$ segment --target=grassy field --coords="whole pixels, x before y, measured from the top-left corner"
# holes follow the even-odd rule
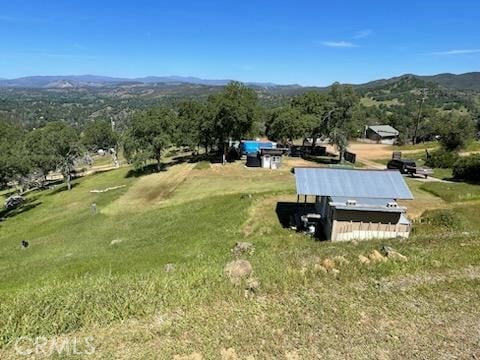
[[[30,194],[23,212],[9,215],[0,225],[0,359],[17,358],[13,345],[19,336],[43,336],[61,340],[71,337],[93,336],[96,351],[92,358],[230,359],[384,358],[470,358],[479,355],[479,339],[480,313],[478,302],[480,295],[480,238],[476,215],[480,209],[478,204],[450,203],[463,200],[465,188],[433,189],[431,184],[408,181],[416,200],[407,203],[416,222],[415,233],[409,240],[354,242],[336,244],[319,242],[280,226],[275,209],[278,202],[295,202],[293,175],[289,167],[303,164],[302,160],[286,159],[284,169],[277,171],[244,168],[243,164],[181,164],[168,167],[161,173],[134,177],[127,167],[76,180],[72,192],[65,191],[63,187]],[[223,274],[224,265],[234,258],[231,249],[237,241],[248,241],[255,245],[255,253],[243,256],[253,264],[253,275],[259,284],[253,292],[231,284]],[[363,265],[357,259],[387,244],[408,257],[407,261],[389,261]],[[318,266],[326,258],[335,259],[335,272],[325,272]],[[89,192],[114,186],[124,186],[104,193]],[[21,249],[20,240],[29,240],[31,247]],[[175,272],[164,271],[166,264],[174,264]],[[98,213],[92,214],[91,204],[96,203]],[[480,187],[467,190],[480,194]],[[444,196],[447,190],[458,197]],[[454,219],[445,210],[459,215]]]
[[[475,185],[475,184],[448,182],[450,183],[426,183],[421,186],[421,189],[429,192],[434,195],[439,197],[450,203],[458,202],[462,202],[476,200],[480,200],[480,185]]]
[[[472,141],[467,147],[465,150],[468,151],[480,151],[480,141]]]
[[[393,151],[417,150],[423,150],[423,153],[425,149],[431,149],[439,147],[439,145],[438,141],[430,141],[428,142],[423,142],[415,144],[416,145],[410,144],[406,145],[394,146],[392,147]]]

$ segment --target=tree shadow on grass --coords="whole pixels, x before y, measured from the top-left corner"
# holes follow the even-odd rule
[[[442,178],[442,180],[446,180],[455,183],[463,183],[471,185],[475,185],[480,186],[480,179],[476,181],[468,179],[462,179],[456,178],[452,176],[453,177],[446,177]]]
[[[127,178],[135,177],[136,178],[143,176],[152,174],[164,171],[167,171],[167,167],[166,164],[161,163],[161,167],[159,171],[156,164],[152,163],[144,166],[140,168],[136,168],[129,170],[125,176]]]
[[[174,157],[168,162],[162,162],[161,166],[159,171],[156,163],[148,164],[140,168],[136,169],[132,169],[128,171],[125,177],[128,178],[135,177],[139,177],[156,173],[166,171],[171,167],[177,165],[184,163],[197,163],[203,161],[208,161],[211,163],[221,163],[221,156],[214,154],[204,154],[200,155],[182,155]]]
[[[49,195],[53,195],[66,191],[68,191],[66,184],[62,182],[63,183],[57,184],[59,185],[54,185],[55,188],[49,193]],[[71,184],[71,189],[73,189],[77,186],[79,185],[78,181],[73,181]],[[79,178],[75,179],[76,180]]]
[[[42,202],[34,200],[26,200],[23,204],[16,208],[10,210],[4,209],[0,211],[0,218],[3,220],[25,213],[33,209],[42,204]]]
[[[335,164],[339,164],[340,162],[338,156],[330,156],[328,155],[322,156],[306,155],[302,155],[302,159],[309,161],[314,162],[321,164],[328,164],[326,165]]]

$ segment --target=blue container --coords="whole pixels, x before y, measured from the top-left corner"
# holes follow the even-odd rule
[[[242,155],[243,155],[261,152],[260,151],[261,148],[266,148],[271,149],[276,147],[276,143],[269,141],[261,141],[245,140],[247,141],[242,141],[241,145],[241,149]]]

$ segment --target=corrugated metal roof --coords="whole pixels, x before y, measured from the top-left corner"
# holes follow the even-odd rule
[[[396,170],[361,170],[322,168],[295,168],[295,173],[297,194],[302,195],[335,196],[353,198],[401,199],[414,199],[401,174]]]
[[[370,129],[378,134],[383,137],[386,136],[397,136],[399,135],[399,131],[389,125],[372,125],[374,126],[369,126]]]

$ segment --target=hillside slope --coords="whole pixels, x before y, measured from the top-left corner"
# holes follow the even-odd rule
[[[280,226],[278,206],[295,201],[293,177],[289,170],[293,160],[286,160],[284,168],[277,172],[243,168],[243,164],[215,165],[200,170],[183,164],[168,168],[164,176],[154,174],[136,179],[124,168],[76,180],[73,190],[67,193],[62,187],[32,194],[23,212],[6,217],[0,226],[0,355],[1,359],[18,358],[14,345],[18,336],[42,336],[59,341],[91,337],[96,350],[90,358],[144,358],[187,359],[302,358],[427,358],[447,356],[466,358],[478,355],[478,334],[470,330],[480,327],[478,300],[480,293],[480,229],[474,223],[479,203],[449,205],[465,214],[463,226],[448,228],[445,221],[432,228],[428,222],[419,223],[413,237],[407,241],[372,241],[336,244],[319,242]],[[240,255],[253,265],[253,284],[234,286],[223,274],[224,266],[235,257],[231,250],[237,241],[251,241],[256,251]],[[407,261],[379,261],[363,266],[358,255],[368,255],[386,243],[408,257]],[[93,194],[89,191],[119,185],[126,186],[109,192]],[[145,203],[131,207],[124,200],[134,198]],[[418,183],[412,184],[414,195],[424,194]],[[23,251],[18,245],[25,238],[32,244]],[[90,210],[93,201],[100,212],[94,216]],[[327,258],[335,270],[322,267]],[[435,220],[435,210],[428,215]]]

